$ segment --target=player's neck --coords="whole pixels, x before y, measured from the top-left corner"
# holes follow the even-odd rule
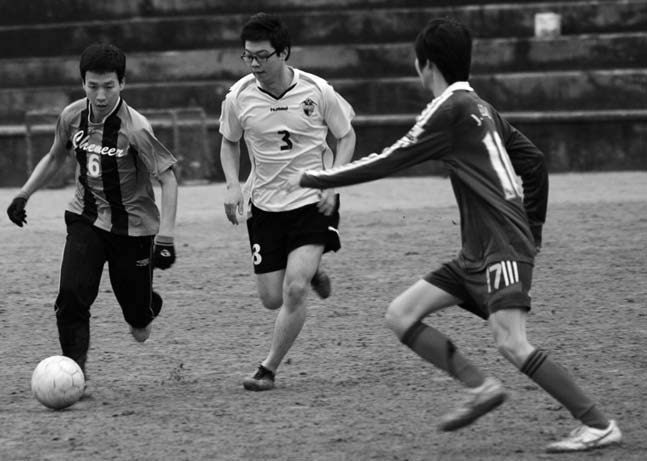
[[[261,87],[266,91],[278,97],[284,93],[290,86],[292,82],[294,73],[293,69],[286,65],[277,75],[277,78],[267,82],[260,82]]]

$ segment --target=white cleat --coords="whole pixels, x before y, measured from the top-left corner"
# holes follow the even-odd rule
[[[546,448],[547,453],[555,453],[584,451],[604,447],[610,445],[619,443],[622,438],[622,434],[615,421],[611,420],[609,426],[605,429],[598,429],[584,425],[578,427],[572,431],[567,438],[550,444]]]
[[[455,409],[442,416],[438,429],[441,431],[454,431],[469,425],[482,416],[490,412],[499,406],[506,400],[507,396],[502,384],[496,378],[488,377],[482,385],[476,388],[467,390],[467,400]]]

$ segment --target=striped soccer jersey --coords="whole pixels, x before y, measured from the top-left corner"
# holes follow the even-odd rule
[[[128,106],[121,98],[112,112],[100,123],[91,123],[89,101],[84,98],[69,105],[61,112],[57,123],[53,151],[59,155],[66,155],[73,151],[77,162],[76,171],[76,189],[73,199],[67,206],[68,211],[81,215],[98,228],[120,235],[138,236],[153,235],[159,231],[159,211],[156,205],[151,180],[174,165],[176,160],[154,135],[149,122],[143,115]]]
[[[286,211],[317,202],[319,198],[317,191],[303,189],[288,193],[279,188],[292,173],[305,169],[326,168],[332,166],[332,153],[326,142],[328,128],[337,139],[349,133],[354,112],[351,106],[324,80],[314,75],[292,68],[294,74],[291,86],[277,98],[262,89],[252,74],[247,75],[233,85],[222,104],[220,123],[220,132],[228,141],[237,142],[244,135],[252,167],[245,188],[255,206],[266,211]]]
[[[455,82],[431,102],[417,118],[416,123],[405,136],[379,154],[373,154],[346,165],[323,171],[310,171],[303,175],[300,185],[313,188],[343,186],[377,179],[430,159],[440,160],[446,165],[460,212],[462,247],[456,260],[467,271],[479,271],[496,262],[506,260],[533,263],[536,249],[531,226],[540,231],[545,219],[548,193],[548,177],[542,154],[525,136],[503,119],[491,105],[480,99],[467,82]],[[522,187],[517,180],[517,175],[521,177]]]

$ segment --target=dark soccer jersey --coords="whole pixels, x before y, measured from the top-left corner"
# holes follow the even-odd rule
[[[84,217],[97,227],[116,234],[134,236],[155,235],[159,229],[159,212],[155,202],[151,176],[157,177],[176,163],[174,156],[157,140],[147,119],[137,111],[129,107],[124,100],[120,100],[114,110],[100,123],[90,122],[88,99],[81,99],[71,104],[64,109],[58,119],[53,149],[60,154],[74,153],[77,162],[75,195],[66,209]]]
[[[380,178],[430,159],[441,160],[447,167],[460,212],[462,247],[457,260],[466,270],[481,270],[490,263],[502,260],[513,260],[532,263],[536,252],[531,226],[540,228],[545,219],[548,191],[548,179],[542,153],[522,134],[501,117],[493,107],[479,98],[467,82],[457,82],[432,101],[418,117],[415,124],[405,136],[379,154],[373,154],[346,165],[323,171],[308,171],[302,178],[301,185],[305,187],[326,188],[355,184]],[[517,181],[519,175],[522,185]]]

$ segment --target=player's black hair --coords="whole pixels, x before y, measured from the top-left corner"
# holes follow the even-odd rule
[[[119,83],[123,81],[125,75],[126,65],[126,57],[122,50],[113,45],[106,43],[95,43],[85,48],[81,55],[79,66],[80,72],[83,82],[85,82],[85,76],[87,71],[102,73],[116,72]]]
[[[286,60],[290,57],[291,41],[288,29],[284,22],[276,16],[262,12],[259,12],[251,17],[243,27],[240,37],[243,47],[246,41],[261,41],[268,40],[278,54],[287,49]]]
[[[448,19],[433,19],[419,33],[415,42],[415,52],[420,68],[424,67],[428,61],[434,63],[442,74],[448,84],[458,81],[467,81],[470,73],[472,44],[472,39],[470,31],[464,24]]]

